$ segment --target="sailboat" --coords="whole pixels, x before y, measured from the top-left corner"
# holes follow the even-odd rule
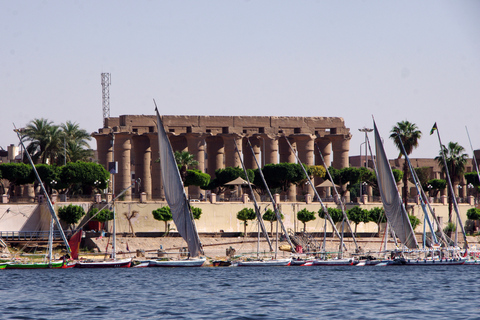
[[[111,258],[107,260],[77,260],[75,264],[75,268],[127,268],[132,266],[132,258],[117,259],[116,254],[116,245],[115,247],[116,239],[116,233],[115,226],[116,222],[115,215],[115,210],[114,213],[112,239],[112,249]],[[72,259],[79,259],[78,252],[78,248],[83,225],[82,227],[78,227],[78,231],[72,236],[70,240],[72,244]],[[136,184],[134,182],[131,186],[126,189],[116,197],[113,201],[124,193],[134,185]],[[106,204],[102,209],[97,212],[97,214],[110,205]],[[89,220],[93,218],[93,215]],[[113,207],[114,209],[114,202]]]
[[[56,224],[67,250],[67,254],[69,254],[71,250],[60,223],[56,214],[49,196],[34,164],[29,153],[26,152],[27,157],[38,182],[45,197],[47,206],[51,215],[50,231],[47,252],[44,262],[26,262],[14,261],[1,266],[5,268],[10,269],[53,269],[70,267],[73,265],[68,265],[65,256],[60,260],[53,260],[53,234],[54,224]],[[22,146],[23,150],[26,150],[19,130],[15,129],[15,130]]]
[[[418,244],[414,232],[404,205],[401,199],[394,179],[393,174],[384,149],[375,121],[374,122],[375,145],[376,153],[376,170],[378,185],[388,222],[395,234],[399,239],[403,247],[392,251],[393,260],[389,261],[386,265],[460,265],[464,263],[465,259],[452,255],[449,257],[445,255],[439,245],[433,245],[432,248],[424,249],[418,249]]]
[[[327,169],[327,171],[329,178],[333,185],[338,199],[339,199],[343,214],[344,218],[342,224],[342,234],[339,234],[333,221],[329,214],[327,209],[323,203],[313,183],[301,161],[297,153],[293,148],[290,142],[286,136],[284,137],[292,152],[295,156],[303,171],[306,177],[308,182],[315,194],[320,203],[325,214],[325,218],[329,220],[332,225],[334,231],[340,239],[340,253],[338,257],[331,259],[324,258],[318,259],[318,258],[311,261],[311,265],[316,266],[347,266],[352,265],[356,262],[354,258],[343,258],[343,253],[344,245],[343,241],[344,237],[343,231],[344,223],[346,220],[349,227],[350,225],[346,213],[344,209],[344,205],[341,200],[336,189],[332,178]],[[358,249],[358,245],[351,229],[350,228],[356,248]],[[318,150],[323,162],[326,168],[326,165],[323,156],[319,150]],[[326,236],[324,236],[324,245],[326,240]],[[325,245],[323,249],[325,252]],[[325,227],[325,233],[326,231],[326,225]]]
[[[256,267],[279,266],[288,266],[291,264],[292,258],[277,258],[278,248],[278,231],[277,232],[275,250],[275,256],[271,259],[261,259],[258,255],[258,244],[260,240],[260,234],[258,235],[257,250],[257,259],[252,259],[240,261],[236,264],[240,267]],[[276,215],[277,229],[278,229],[278,223],[280,223],[282,227],[284,233],[290,246],[291,250],[293,250],[293,246],[283,224],[281,220],[281,215],[278,209],[277,203],[275,201],[269,189],[261,169],[258,170],[260,175],[271,201],[273,206],[274,211]],[[255,202],[258,222],[262,229],[269,244],[268,235],[263,224],[263,220],[257,206],[256,201]],[[242,164],[243,169],[248,183],[253,196],[253,192],[249,178],[241,156],[239,154],[239,158]],[[254,152],[249,140],[247,138],[247,142],[250,148],[258,168],[261,168],[257,159]],[[238,149],[235,141],[235,147],[238,153],[239,153]]]
[[[140,262],[142,266],[155,267],[201,267],[206,261],[206,257],[199,257],[203,252],[202,246],[195,224],[189,201],[185,193],[184,187],[177,164],[175,160],[173,151],[155,102],[154,100],[157,119],[157,125],[160,159],[161,173],[166,199],[172,213],[172,217],[179,233],[187,244],[189,252],[187,259],[170,259],[166,260],[158,259],[152,259]]]
[[[135,181],[128,187],[123,190],[100,210],[96,214],[96,215],[106,208],[111,205],[113,209],[113,219],[112,242],[112,252],[109,260],[78,260],[75,265],[76,268],[128,268],[132,266],[132,258],[117,259],[116,254],[116,221],[115,204],[115,200],[121,196],[134,186],[139,180],[138,178],[137,181]],[[75,247],[72,255],[74,259],[78,259],[78,247],[80,238],[79,235],[83,227],[83,226],[78,228],[76,233],[72,236],[71,241],[75,243]],[[114,178],[116,172],[112,174],[112,183],[114,189],[115,181]],[[85,224],[96,216],[94,214]],[[113,139],[116,137],[112,134]],[[113,194],[115,192],[113,188]],[[112,152],[113,155],[113,149]]]

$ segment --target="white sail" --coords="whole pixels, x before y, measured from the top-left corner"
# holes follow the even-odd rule
[[[375,122],[374,123],[376,158],[377,180],[386,216],[390,225],[393,229],[396,235],[405,246],[412,249],[418,247],[412,226],[411,226],[408,215],[403,204],[389,163],[380,137]]]
[[[197,257],[202,252],[202,248],[198,234],[196,229],[188,200],[185,193],[183,184],[177,164],[175,160],[173,151],[157,109],[156,108],[159,149],[161,173],[166,200],[171,210],[172,216],[178,232],[187,243],[189,251],[191,257]]]

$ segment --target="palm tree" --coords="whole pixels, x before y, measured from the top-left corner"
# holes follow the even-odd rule
[[[78,124],[70,121],[68,121],[61,125],[63,136],[63,154],[60,155],[58,164],[62,164],[66,160],[72,162],[79,161],[87,161],[90,156],[91,158],[92,154],[90,147],[87,141],[91,140],[90,134],[85,130],[80,128]]]
[[[185,184],[186,177],[187,175],[187,171],[190,167],[194,167],[198,165],[198,161],[195,160],[193,155],[186,151],[175,151],[174,156],[178,166],[179,166],[179,169],[182,180]]]
[[[468,155],[464,152],[465,150],[462,146],[455,142],[449,142],[448,147],[442,146],[442,150],[440,150],[439,155],[435,159],[438,163],[443,173],[446,174],[445,165],[443,160],[442,153],[444,154],[453,189],[455,190],[456,185],[457,185],[464,173]],[[454,196],[454,192],[449,188],[447,183],[447,188],[449,208],[449,222],[452,222],[452,212],[453,206],[452,197]]]
[[[61,132],[58,126],[53,125],[53,122],[43,118],[33,120],[22,130],[23,138],[22,136],[23,141],[30,142],[26,148],[35,163],[46,163],[48,162],[53,163],[56,159],[60,150]]]
[[[402,156],[403,152],[402,147],[400,141],[403,143],[405,150],[407,156],[410,155],[414,148],[418,147],[418,141],[421,137],[422,133],[418,128],[416,124],[410,122],[406,121],[397,122],[396,126],[392,127],[390,138],[393,139],[396,146],[400,151],[398,158],[399,160]],[[407,161],[405,159],[403,167],[403,188],[402,190],[403,200],[406,206],[408,200],[408,184],[409,170]]]

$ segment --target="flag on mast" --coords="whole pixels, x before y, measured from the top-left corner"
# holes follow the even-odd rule
[[[437,126],[436,122],[435,122],[430,132],[430,136],[431,135],[435,132],[436,129],[437,131]]]

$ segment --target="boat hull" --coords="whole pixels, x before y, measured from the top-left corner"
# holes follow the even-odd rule
[[[67,264],[63,261],[53,261],[55,262],[47,263],[12,263],[6,264],[6,269],[57,269],[64,268]]]
[[[196,259],[174,260],[148,260],[148,267],[202,267],[206,260],[206,258],[198,258],[200,259]]]
[[[227,267],[232,266],[232,262],[227,260],[226,261],[224,260],[216,260],[212,261],[212,266],[217,267]]]
[[[327,260],[314,260],[313,262],[313,266],[350,266],[354,264],[355,260],[353,259],[331,259]]]
[[[428,266],[449,265],[461,265],[465,264],[466,260],[461,258],[453,259],[432,260],[426,259],[405,259],[401,258],[403,259],[396,259],[389,262],[388,265],[391,266],[405,265],[414,266]]]
[[[243,261],[239,261],[238,264],[239,267],[251,267],[280,266],[289,266],[291,263],[291,259],[277,259],[275,260],[261,260]]]
[[[292,259],[290,266],[312,266],[313,264],[313,260],[304,260]]]
[[[79,261],[75,264],[75,268],[126,268],[130,267],[132,263],[132,259],[122,259],[122,260],[100,261]]]

